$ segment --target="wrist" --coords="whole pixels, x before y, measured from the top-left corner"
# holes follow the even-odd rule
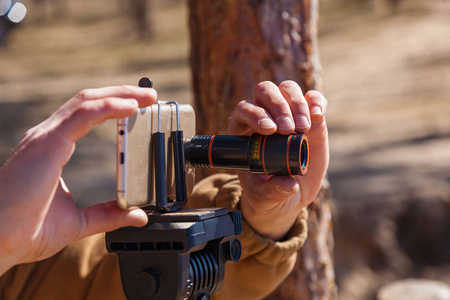
[[[275,207],[270,210],[262,210],[254,207],[247,201],[241,199],[240,207],[243,218],[252,229],[259,235],[266,238],[269,238],[275,241],[279,241],[283,239],[292,227],[300,212],[295,209],[287,210],[281,209],[282,203],[279,203],[277,207]]]

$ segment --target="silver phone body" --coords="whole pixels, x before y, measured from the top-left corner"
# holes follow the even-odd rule
[[[127,209],[135,207],[141,207],[149,205],[154,205],[156,196],[154,174],[155,170],[153,158],[153,152],[152,137],[155,132],[158,132],[158,104],[139,109],[133,116],[118,120],[117,133],[117,191],[118,205],[123,209]],[[175,179],[174,174],[172,148],[170,136],[172,131],[177,130],[177,117],[175,105],[167,105],[161,104],[160,119],[161,132],[165,132],[166,163],[166,176],[167,196],[173,199],[175,198]],[[179,122],[184,138],[191,138],[195,133],[195,114],[193,108],[189,105],[179,105]],[[193,168],[186,166],[186,184],[188,196],[191,192],[195,181]]]

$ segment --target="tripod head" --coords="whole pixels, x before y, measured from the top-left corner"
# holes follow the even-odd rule
[[[241,254],[241,242],[234,236],[241,233],[241,216],[239,212],[229,212],[224,208],[182,209],[173,213],[149,213],[149,223],[144,228],[123,228],[106,234],[107,250],[118,255],[123,288],[128,299],[190,299],[203,300],[208,299],[219,290],[225,274],[225,263],[238,261]]]

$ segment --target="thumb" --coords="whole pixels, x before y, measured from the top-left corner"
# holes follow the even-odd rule
[[[116,201],[110,201],[110,202],[98,204],[84,209],[80,209],[80,227],[79,234],[76,239],[77,240],[98,233],[110,231],[123,227],[131,226],[136,227],[141,227],[146,225],[148,221],[148,216],[142,209],[138,208],[130,210],[123,210],[119,208]]]

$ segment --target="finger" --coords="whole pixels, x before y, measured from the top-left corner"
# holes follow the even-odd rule
[[[56,130],[55,134],[57,134],[60,138],[71,142],[75,142],[82,137],[87,134],[92,127],[103,122],[108,119],[124,118],[135,113],[138,108],[138,102],[133,99],[114,98],[112,97],[99,100],[86,101],[82,102],[64,118],[57,118],[55,126]]]
[[[263,134],[267,135],[272,134],[276,131],[276,125],[274,121],[267,111],[263,108],[259,107],[253,102],[249,100],[239,102],[233,114],[228,127],[228,133],[235,135],[244,135],[249,133],[253,131]]]
[[[116,201],[112,201],[99,204],[80,210],[80,230],[76,240],[98,233],[111,231],[119,228],[128,226],[141,227],[146,225],[148,220],[147,214],[142,209],[127,210],[123,210],[119,208]]]
[[[277,126],[277,131],[282,134],[286,134],[293,133],[295,128],[293,117],[291,111],[289,104],[283,96],[279,89],[276,85],[269,81],[265,81],[257,85],[255,91],[254,102],[268,111],[274,120]]]
[[[280,91],[288,103],[294,118],[295,126],[295,131],[298,133],[304,133],[308,131],[310,127],[310,116],[308,103],[303,95],[302,91],[300,87],[296,82],[288,80],[281,83],[279,86]]]
[[[151,88],[142,88],[134,86],[128,85],[118,86],[107,87],[92,89],[87,89],[82,91],[78,93],[75,97],[81,101],[85,101],[101,99],[111,97],[121,98],[128,99],[134,99],[139,103],[139,107],[143,107],[148,106],[156,102],[157,98],[157,93],[155,89]]]
[[[324,122],[325,115],[327,107],[327,101],[323,95],[320,92],[313,90],[309,91],[305,94],[305,99],[308,103],[309,108],[311,117],[311,122],[315,124],[320,124]]]

